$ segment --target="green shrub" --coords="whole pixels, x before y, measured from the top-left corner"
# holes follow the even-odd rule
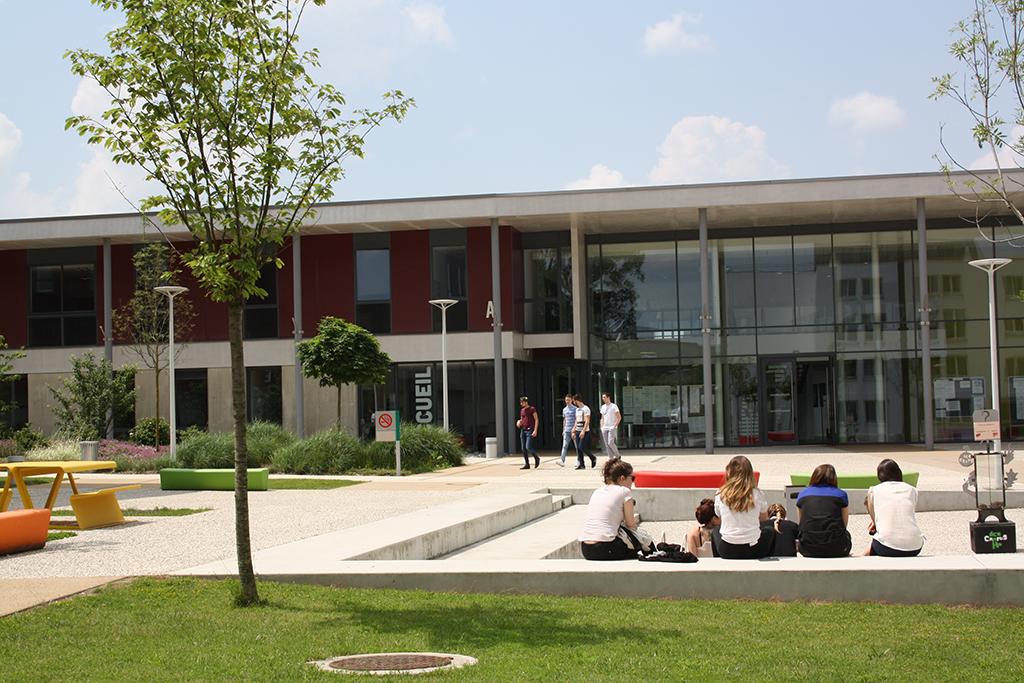
[[[403,422],[401,426],[401,449],[402,471],[412,473],[431,471],[463,464],[464,448],[455,440],[461,437],[456,433],[435,425],[410,423]],[[360,467],[371,469],[379,469],[394,470],[396,464],[394,442],[374,442],[369,445],[364,463]]]
[[[272,465],[274,471],[298,474],[342,474],[358,466],[363,459],[364,444],[344,430],[334,428],[318,432],[307,438],[297,441],[276,453]]]
[[[197,432],[184,438],[177,448],[178,466],[191,469],[220,468],[234,468],[234,441],[232,432],[226,432],[215,434],[203,432]]]
[[[22,452],[49,445],[49,440],[39,431],[32,429],[31,423],[27,423],[24,427],[14,432],[13,439]]]
[[[194,431],[183,433],[182,441],[177,450],[178,459],[181,467],[196,469],[210,468],[229,469],[234,467],[234,435],[231,431],[216,434]],[[277,451],[287,447],[294,441],[295,437],[277,424],[259,421],[248,424],[247,437],[247,467],[266,467],[270,465]]]
[[[154,417],[148,417],[137,421],[136,426],[131,430],[128,440],[132,443],[143,445],[152,446],[156,446],[156,434],[158,418]],[[169,445],[170,441],[170,427],[168,422],[162,418],[159,418],[159,445]]]

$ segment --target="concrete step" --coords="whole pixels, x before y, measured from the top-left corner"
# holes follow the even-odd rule
[[[577,505],[558,510],[547,516],[534,520],[514,529],[448,554],[438,559],[443,560],[534,559],[573,559],[582,558],[577,540],[586,520],[587,506]]]

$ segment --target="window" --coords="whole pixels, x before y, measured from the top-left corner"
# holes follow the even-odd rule
[[[279,337],[278,326],[278,269],[275,263],[271,262],[263,266],[260,271],[260,277],[256,284],[268,292],[264,298],[252,297],[245,300],[243,319],[243,327],[244,337],[248,339],[275,338]]]
[[[1024,276],[1011,275],[1003,277],[1004,291],[1004,299],[1007,301],[1018,301],[1024,292]]]
[[[355,253],[356,283],[356,324],[373,333],[391,333],[390,249],[357,249]]]
[[[0,424],[15,430],[22,428],[28,423],[28,381],[26,376],[22,375],[15,379],[0,382],[0,411]]]
[[[1006,334],[1019,335],[1024,334],[1024,319],[1009,319],[1003,321]]]
[[[204,431],[208,429],[208,396],[207,369],[175,370],[176,428],[180,430],[195,427]]]
[[[851,299],[856,297],[857,293],[857,280],[854,278],[843,278],[840,282],[841,297],[845,299]]]
[[[446,316],[447,331],[464,331],[468,329],[467,260],[465,244],[458,246],[432,246],[432,284],[431,299],[453,299],[459,302],[447,309]],[[433,306],[433,330],[440,333],[442,326],[442,311],[438,308]]]
[[[946,320],[942,323],[945,328],[947,341],[962,341],[966,339],[966,309],[942,309],[942,317]]]
[[[524,307],[526,323],[526,332],[563,332],[572,331],[572,316],[571,253],[570,248],[568,244],[537,248],[524,248]]]
[[[81,249],[58,249],[31,253],[29,263],[29,311],[28,322],[30,347],[95,345],[97,341],[96,292],[95,262],[77,261],[73,258],[83,256]],[[52,259],[59,263],[32,264],[35,261]]]
[[[247,418],[250,422],[258,420],[282,424],[282,402],[281,367],[276,367],[246,368],[246,386]]]

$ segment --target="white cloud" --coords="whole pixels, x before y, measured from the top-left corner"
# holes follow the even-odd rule
[[[568,182],[563,189],[580,189],[601,188],[624,187],[629,185],[625,181],[621,172],[613,170],[602,164],[598,164],[591,167],[590,174],[587,178]]]
[[[84,115],[97,120],[101,119],[103,112],[110,108],[111,100],[107,92],[94,80],[90,78],[81,78],[71,103],[72,113],[79,116]]]
[[[658,149],[662,157],[647,178],[654,184],[699,183],[767,179],[785,176],[788,171],[767,153],[766,134],[760,128],[714,116],[685,117],[675,125]]]
[[[1008,144],[1003,146],[998,152],[999,167],[1003,169],[1010,169],[1021,168],[1024,163],[1024,159],[1020,153],[1013,150],[1009,145],[1018,143],[1024,135],[1024,126],[1015,126],[1010,133]],[[997,168],[992,152],[988,152],[977,159],[969,165],[969,170],[982,170]]]
[[[4,114],[0,113],[0,169],[5,168],[9,168],[13,162],[21,143],[23,135],[21,130]]]
[[[438,45],[453,50],[458,42],[445,17],[446,11],[443,6],[427,2],[404,2],[400,0],[345,0],[307,9],[300,32],[304,45],[318,45],[321,53],[321,61],[328,76],[325,80],[345,82],[355,79],[373,80],[389,77],[393,66],[410,58],[419,51]]]
[[[905,124],[908,119],[906,112],[898,105],[895,98],[879,96],[866,91],[853,96],[835,101],[830,108],[829,121],[834,124],[851,124],[853,131],[860,133],[867,133],[896,128]]]
[[[665,52],[708,52],[714,47],[710,37],[706,34],[696,34],[690,33],[684,28],[684,24],[698,24],[702,18],[682,13],[674,14],[672,19],[659,22],[654,27],[648,26],[645,31],[643,42],[645,49],[648,53]]]
[[[454,47],[455,39],[449,25],[444,21],[445,9],[429,3],[411,5],[402,9],[402,15],[409,19],[416,34],[420,35],[427,41],[433,40]]]
[[[80,172],[74,183],[75,191],[67,208],[67,214],[78,215],[132,212],[143,198],[154,193],[157,189],[144,181],[145,173],[138,167],[114,163],[108,150],[97,146],[91,146],[92,158],[87,162],[79,164]]]

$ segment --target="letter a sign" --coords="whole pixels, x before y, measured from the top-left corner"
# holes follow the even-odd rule
[[[379,441],[393,442],[399,440],[399,411],[383,411],[377,413],[375,418],[376,440]]]

